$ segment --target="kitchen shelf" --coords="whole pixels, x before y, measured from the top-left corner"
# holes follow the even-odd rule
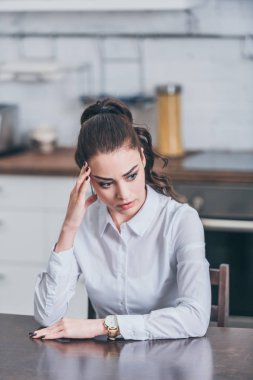
[[[47,62],[39,61],[19,61],[15,62],[11,62],[0,64],[0,81],[15,81],[32,82],[37,81],[41,82],[45,81],[58,80],[63,78],[64,70],[61,66],[54,62],[46,61]]]
[[[79,73],[85,75],[89,75],[90,71],[90,64],[84,63],[76,67],[68,67],[61,65],[55,61],[37,60],[33,60],[27,59],[14,62],[7,62],[0,64],[0,81],[8,82],[12,81],[19,82],[33,83],[34,82],[47,82],[58,81],[62,80],[64,76],[68,73],[73,72]]]
[[[207,0],[132,0],[125,1],[123,0],[109,0],[106,2],[103,0],[50,0],[52,1],[44,0],[0,0],[0,12],[42,12],[53,11],[57,12],[82,11],[158,11],[165,10],[172,11],[189,10],[195,7],[203,5]]]
[[[203,33],[170,33],[158,32],[154,33],[140,32],[135,32],[131,33],[127,32],[0,32],[0,38],[14,38],[18,39],[27,38],[70,38],[96,38],[94,39],[100,38],[104,39],[108,38],[123,39],[172,39],[206,39],[237,40],[242,41],[246,38],[245,34],[225,34]]]

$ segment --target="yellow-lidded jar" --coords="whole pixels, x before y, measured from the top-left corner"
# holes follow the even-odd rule
[[[173,156],[173,157],[182,156],[184,153],[182,145],[181,132],[181,86],[174,84],[169,84],[156,87],[157,101],[157,115],[158,129],[157,149],[162,155]]]

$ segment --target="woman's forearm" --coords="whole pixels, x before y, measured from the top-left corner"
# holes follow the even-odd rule
[[[74,241],[76,234],[77,230],[76,228],[72,228],[68,226],[63,225],[59,238],[54,248],[54,252],[57,253],[71,249],[73,247]]]

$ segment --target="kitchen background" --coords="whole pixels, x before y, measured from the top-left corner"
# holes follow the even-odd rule
[[[135,121],[147,124],[156,144],[158,122],[156,116],[156,86],[173,83],[182,85],[181,104],[181,125],[183,146],[187,154],[181,159],[172,161],[169,169],[177,188],[199,212],[205,229],[207,256],[212,266],[218,267],[221,262],[230,263],[231,285],[231,312],[233,316],[244,316],[244,326],[253,326],[253,303],[248,300],[252,298],[253,280],[253,200],[253,0],[169,0],[165,3],[181,9],[175,10],[130,11],[127,7],[134,7],[142,2],[128,0],[123,11],[67,11],[57,5],[58,11],[52,10],[53,4],[64,4],[71,8],[79,1],[0,0],[0,104],[17,104],[19,112],[18,131],[27,143],[31,132],[40,127],[52,127],[56,133],[58,147],[69,147],[44,156],[31,150],[15,155],[0,156],[0,312],[33,314],[32,300],[36,275],[45,267],[65,214],[67,201],[77,173],[73,158],[73,150],[79,130],[80,115],[88,99],[107,94],[132,99],[131,106]],[[82,279],[68,315],[80,316],[87,314],[87,303],[83,302]],[[94,0],[94,4],[100,4],[103,9],[114,3],[108,0],[105,6],[100,0]],[[47,7],[47,11],[34,11],[38,5]],[[158,0],[154,4],[158,8],[164,1]],[[148,8],[153,1],[143,1]],[[233,326],[243,322],[233,319]],[[189,151],[204,152],[192,155]],[[140,101],[132,103],[136,96]],[[12,4],[17,8],[10,11]]]
[[[48,125],[56,129],[59,145],[74,145],[79,127],[79,117],[83,107],[78,97],[89,95],[96,96],[102,93],[108,93],[117,96],[131,96],[141,92],[146,96],[154,96],[157,85],[173,82],[182,85],[182,123],[183,143],[186,150],[205,149],[248,150],[253,148],[253,2],[249,0],[212,0],[200,2],[201,6],[196,7],[189,11],[95,12],[36,12],[0,13],[0,62],[3,67],[26,61],[30,64],[41,62],[42,71],[51,67],[50,79],[37,75],[28,75],[11,80],[6,80],[6,73],[2,72],[2,80],[0,84],[0,103],[17,103],[20,109],[20,129],[25,135],[32,129],[41,125]],[[156,124],[155,105],[134,107],[135,119],[148,125],[156,142]],[[111,61],[116,57],[119,61]]]

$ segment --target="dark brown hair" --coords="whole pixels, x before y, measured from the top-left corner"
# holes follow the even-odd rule
[[[161,160],[163,170],[168,164],[168,159],[155,152],[152,146],[152,139],[150,134],[146,128],[134,125],[131,112],[127,106],[116,98],[108,98],[98,101],[85,109],[81,116],[81,127],[78,139],[77,148],[75,154],[75,159],[80,169],[83,166],[84,162],[89,160],[93,156],[99,153],[107,153],[112,152],[120,148],[127,143],[131,149],[138,149],[140,153],[142,146],[146,160],[145,173],[145,177],[146,183],[150,185],[157,192],[167,196],[171,196],[174,199],[178,199],[178,196],[171,186],[168,176],[164,173],[159,173],[153,169],[155,160]]]

